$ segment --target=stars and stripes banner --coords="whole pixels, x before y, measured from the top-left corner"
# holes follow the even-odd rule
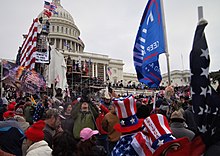
[[[17,88],[18,90],[23,91],[27,93],[35,94],[35,93],[40,91],[40,89],[45,89],[46,85],[46,82],[43,76],[36,72],[37,71],[31,70],[31,71],[22,66],[19,66],[14,63],[9,61],[3,60],[3,76],[4,76],[2,80],[5,84],[10,85]]]
[[[57,6],[52,2],[51,3],[46,1],[44,1],[44,9],[45,7],[44,11],[44,15],[46,15],[49,19],[52,15],[53,14],[54,14],[58,15],[58,12],[56,10]]]
[[[27,69],[31,69],[30,70],[35,68],[35,55],[37,43],[37,35],[39,22],[38,24],[38,18],[35,18],[30,28],[27,36],[22,45],[20,53],[20,65],[27,68]]]
[[[52,11],[56,9],[58,7],[54,4],[46,1],[44,1],[44,8],[49,10]]]
[[[111,76],[112,75],[112,71],[111,71],[110,67],[107,67],[107,72],[108,76]]]
[[[145,84],[150,88],[156,88],[158,87],[160,83],[162,78],[160,73],[160,69],[158,59],[160,54],[165,52],[165,47],[164,34],[162,17],[161,10],[161,5],[160,0],[149,0],[144,12],[143,15],[139,28],[136,38],[134,47],[133,51],[133,55],[134,65],[136,70],[137,76],[139,81]]]
[[[49,19],[52,15],[52,13],[46,9],[45,8],[43,14],[47,16]]]
[[[129,156],[147,155],[153,155],[151,154],[155,151],[150,147],[150,144],[148,140],[145,135],[141,132],[137,132],[139,133],[129,134],[125,135],[121,137],[119,141],[118,141],[111,154],[113,156],[122,156],[120,155],[126,156],[124,155]]]
[[[211,137],[214,133],[215,134],[217,118],[219,113],[220,102],[220,98],[216,91],[210,86],[209,71],[209,67],[210,61],[209,52],[205,35],[204,30],[208,23],[204,20],[202,20],[197,27],[195,33],[192,50],[190,54],[190,58],[191,80],[191,93],[192,97],[193,109],[195,116],[195,120],[197,124],[198,128],[198,130],[202,133],[206,134],[206,141],[208,140],[212,140]]]

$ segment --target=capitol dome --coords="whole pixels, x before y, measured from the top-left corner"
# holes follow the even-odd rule
[[[61,6],[60,0],[53,0],[52,2],[58,7],[54,10],[58,13],[56,14],[53,13],[52,17],[49,18],[45,15],[43,10],[38,16],[38,18],[43,17],[43,23],[44,23],[48,20],[50,24],[50,32],[48,36],[49,41],[52,45],[53,43],[57,49],[62,50],[67,50],[70,52],[79,53],[83,52],[85,46],[83,42],[80,38],[80,31],[77,26],[76,26],[74,21],[72,15]]]

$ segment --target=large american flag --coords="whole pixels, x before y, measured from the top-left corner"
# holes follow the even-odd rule
[[[20,55],[21,53],[20,61],[20,65],[26,67],[26,68],[31,70],[32,69],[35,67],[35,56],[37,41],[38,24],[38,18],[35,18],[30,28],[27,36],[22,45]]]
[[[190,54],[190,58],[191,80],[191,92],[192,96],[193,110],[195,115],[195,119],[198,127],[199,132],[205,134],[204,140],[206,144],[211,141],[213,141],[212,139],[216,129],[216,124],[219,119],[217,120],[219,112],[220,101],[220,97],[215,90],[211,87],[210,83],[209,74],[209,67],[210,61],[209,52],[207,44],[205,35],[204,30],[208,23],[204,20],[202,20],[197,27],[195,33],[192,50]]]

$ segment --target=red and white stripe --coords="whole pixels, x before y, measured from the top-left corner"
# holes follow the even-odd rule
[[[135,134],[133,139],[131,143],[132,146],[136,152],[137,153],[140,155],[141,155],[145,156],[144,155],[148,156],[149,155],[153,155],[151,154],[155,151],[151,146],[151,145],[149,141],[143,133],[139,132],[136,134]]]
[[[21,52],[20,64],[24,67],[31,70],[32,69],[35,67],[35,55],[37,43],[37,39],[38,25],[38,18],[36,18],[33,22],[29,30],[27,37],[23,43],[22,45]]]
[[[135,100],[133,96],[129,96],[131,97],[127,97],[123,99],[121,99],[113,100],[113,104],[114,103],[116,107],[116,110],[117,116],[120,118],[118,119],[127,118],[131,116],[136,114],[136,104]]]
[[[151,115],[144,120],[144,125],[147,129],[148,134],[151,139],[152,143],[156,140],[161,136],[165,134],[170,134],[172,133],[167,120],[166,117],[160,114],[153,114]]]

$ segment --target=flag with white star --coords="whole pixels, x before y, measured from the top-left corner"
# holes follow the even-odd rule
[[[113,156],[131,156],[148,155],[153,155],[151,154],[155,151],[151,148],[149,141],[150,140],[147,140],[145,135],[141,132],[137,132],[139,133],[134,133],[121,136],[120,140],[118,141],[111,154]]]
[[[205,35],[204,30],[208,23],[204,20],[202,20],[197,27],[195,33],[192,50],[190,54],[190,58],[191,80],[191,93],[192,97],[193,109],[195,116],[195,120],[197,124],[199,132],[203,133],[210,137],[215,133],[216,125],[216,120],[220,104],[220,98],[216,91],[212,88],[210,84],[209,73],[209,67],[210,61],[209,52]]]

